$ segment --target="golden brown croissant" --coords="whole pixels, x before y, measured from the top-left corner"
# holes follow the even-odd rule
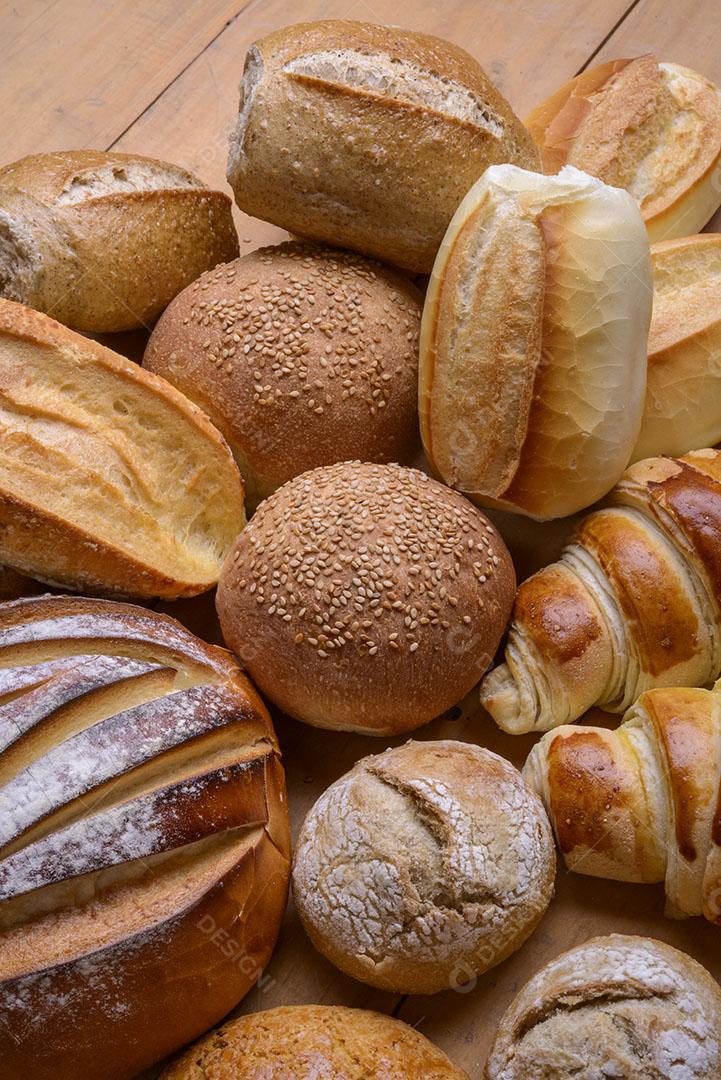
[[[721,451],[699,450],[679,458],[651,458],[629,467],[608,497],[606,506],[583,519],[558,560],[523,583],[518,591],[503,663],[488,674],[481,684],[481,702],[503,729],[513,733],[544,731],[576,720],[594,704],[614,712],[623,712],[646,690],[664,686],[702,686],[721,673]]]
[[[548,811],[568,868],[586,875],[647,884],[665,882],[669,914],[680,916],[702,915],[721,926],[721,682],[712,690],[684,688],[655,689],[642,695],[615,731],[594,727],[565,726],[544,736],[531,752],[524,770],[524,778],[540,795]]]

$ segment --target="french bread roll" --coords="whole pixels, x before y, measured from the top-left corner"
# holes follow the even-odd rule
[[[414,1029],[394,1018],[373,1011],[336,1006],[299,1005],[280,1007],[244,1016],[225,1024],[193,1047],[182,1058],[163,1073],[161,1080],[198,1080],[212,1076],[214,1080],[348,1080],[467,1080],[467,1074],[452,1064],[445,1054]]]
[[[503,541],[488,519],[463,498],[418,471],[397,466],[347,462],[311,471],[289,482],[263,502],[226,557],[216,598],[224,640],[238,655],[262,692],[289,715],[318,727],[382,735],[407,732],[435,718],[463,698],[490,664],[504,629],[513,599],[516,575]]]
[[[613,935],[591,939],[548,964],[525,985],[504,1015],[486,1066],[486,1080],[567,1080],[613,1078],[620,1080],[716,1080],[721,1074],[721,989],[709,973],[691,957],[659,941],[641,937]]]
[[[705,234],[667,241],[651,248],[654,283],[653,315],[649,332],[647,390],[644,414],[640,434],[631,457],[632,462],[662,454],[678,455],[721,442],[721,234]]]
[[[200,593],[216,584],[225,553],[244,524],[242,481],[228,446],[202,412],[169,384],[108,349],[19,304],[0,299],[0,562],[20,573],[78,591],[172,598]]]
[[[649,244],[638,209],[631,196],[569,166],[549,177],[503,165],[491,167],[463,199],[449,226],[434,265],[423,314],[420,353],[419,410],[424,447],[436,474],[477,502],[541,519],[565,517],[592,504],[610,489],[622,473],[638,435],[643,408],[646,371],[646,344],[652,301]]]
[[[144,357],[144,367],[166,378],[203,409],[227,439],[245,479],[247,504],[252,507],[286,481],[308,469],[356,457],[379,462],[410,461],[419,449],[417,410],[418,335],[422,305],[421,295],[403,274],[354,254],[299,241],[261,249],[202,276],[175,299],[152,332]]]
[[[239,253],[230,200],[225,194],[208,189],[199,179],[175,165],[134,155],[84,150],[31,155],[0,169],[0,295],[50,314],[63,323],[88,332],[118,331],[151,325],[173,297],[201,273]]]
[[[399,993],[433,993],[449,988],[457,989],[512,954],[528,939],[544,915],[553,893],[555,862],[552,833],[542,805],[512,764],[488,750],[464,742],[412,742],[364,759],[326,791],[309,811],[295,847],[292,879],[295,904],[306,931],[317,949],[347,974],[373,986]]]
[[[476,62],[461,48],[426,34],[361,22],[328,20],[285,27],[256,42],[247,54],[241,88],[238,124],[229,144],[228,177],[241,210],[299,234],[352,249],[417,272],[429,272],[445,230],[459,201],[488,165],[507,161],[532,169],[541,165],[531,137]]]
[[[137,607],[100,600],[48,596],[0,604],[0,1016],[0,1077],[4,1080],[89,1080],[127,1080],[219,1021],[258,978],[273,949],[285,905],[289,868],[289,836],[284,782],[272,726],[263,704],[230,655],[197,639],[174,620]]]
[[[606,62],[572,79],[531,113],[526,123],[540,150],[545,172],[552,173],[569,163],[613,185],[627,189],[638,200],[652,243],[698,232],[721,206],[721,94],[715,85],[698,73],[676,64],[660,63],[651,54],[638,57]]]

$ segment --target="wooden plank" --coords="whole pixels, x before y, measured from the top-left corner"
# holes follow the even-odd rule
[[[0,139],[0,163],[5,163],[29,153],[76,147],[105,148],[127,128],[241,10],[245,0],[156,0],[151,5],[142,0],[124,0],[123,4],[104,0],[75,0],[71,3],[32,1],[7,7],[1,16],[0,51],[4,108]]]
[[[432,0],[408,0],[401,7],[393,0],[354,3],[350,9],[344,0],[304,0],[290,9],[286,0],[252,0],[241,17],[228,27],[149,110],[117,141],[116,148],[171,159],[192,170],[213,186],[225,187],[227,142],[237,114],[238,92],[245,52],[252,42],[287,22],[334,17],[396,23],[445,37],[459,44],[476,56],[521,115],[574,73],[627,9],[631,0],[609,0],[589,7],[587,0],[521,0],[512,4],[502,0],[489,0],[483,5],[457,0],[441,5]],[[238,213],[241,252],[284,238],[286,233]]]

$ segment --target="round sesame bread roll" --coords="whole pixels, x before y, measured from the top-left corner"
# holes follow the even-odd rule
[[[294,476],[318,466],[359,457],[373,462],[410,461],[419,448],[417,409],[418,338],[422,305],[421,293],[402,274],[357,255],[300,241],[262,249],[205,274],[175,299],[157,324],[146,349],[144,366],[167,379],[198,404],[227,438],[246,481],[246,498],[251,507]]]
[[[179,1060],[162,1073],[161,1080],[196,1080],[211,1076],[216,1080],[326,1080],[419,1080],[464,1080],[468,1075],[452,1064],[445,1054],[414,1029],[400,1021],[376,1012],[339,1006],[300,1005],[281,1007],[245,1016],[227,1023],[196,1044]]]
[[[216,602],[224,638],[240,657],[261,691],[286,713],[313,726],[381,735],[408,731],[436,717],[462,698],[478,681],[494,655],[510,611],[516,580],[510,556],[494,526],[464,498],[417,471],[396,466],[348,462],[307,472],[284,486],[263,502],[231,550],[222,569]]]
[[[675,1080],[716,1080],[721,1074],[721,989],[709,973],[691,957],[661,942],[643,937],[613,935],[592,939],[548,964],[522,989],[503,1018],[486,1066],[487,1080],[570,1080],[574,1077]]]
[[[541,803],[512,764],[488,750],[460,741],[412,742],[364,759],[322,794],[306,818],[296,845],[292,879],[296,909],[315,947],[344,972],[370,985],[398,993],[431,993],[459,987],[504,960],[527,940],[545,913],[553,892],[555,860],[552,832]]]
[[[532,112],[526,122],[540,150],[545,172],[554,173],[566,164],[574,165],[614,186],[625,188],[637,199],[652,243],[700,231],[721,204],[721,92],[709,79],[681,65],[659,62],[652,54],[606,62],[572,79]]]
[[[359,251],[413,271],[428,273],[445,230],[462,196],[490,164],[508,161],[532,169],[541,167],[538,152],[530,136],[475,60],[460,47],[427,34],[361,22],[326,20],[281,28],[254,44],[247,54],[241,87],[238,123],[230,143],[228,178],[241,210],[299,234]]]

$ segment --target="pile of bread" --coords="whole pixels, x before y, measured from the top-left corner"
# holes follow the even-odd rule
[[[469,54],[428,35],[360,23],[322,21],[273,32],[248,51],[227,172],[239,209],[286,228],[298,238],[239,257],[230,199],[175,165],[116,153],[60,150],[0,168],[0,555],[6,599],[0,615],[0,1080],[121,1080],[135,1076],[218,1024],[260,977],[278,937],[290,878],[300,919],[317,950],[354,979],[403,995],[463,986],[516,951],[541,922],[554,893],[556,835],[569,868],[607,879],[665,884],[669,914],[721,921],[721,685],[721,498],[721,280],[721,236],[696,235],[721,204],[721,93],[700,74],[649,56],[607,63],[572,80],[521,123]],[[721,1076],[721,988],[693,959],[650,939],[615,936],[591,940],[542,969],[508,1009],[485,1067],[489,1079]],[[167,1078],[447,1078],[466,1075],[416,1031],[380,1014],[301,1003],[227,1023],[166,1068]],[[284,776],[267,703],[312,726],[389,737],[414,730],[456,704],[480,682],[481,704],[507,733],[544,732],[522,773],[483,746],[457,741],[412,741],[359,760],[311,808],[291,856]],[[518,587],[498,510],[542,522],[588,511],[557,559]],[[148,606],[215,588],[225,652]],[[86,335],[152,327],[141,367]],[[569,726],[593,706],[625,715],[619,729]]]

